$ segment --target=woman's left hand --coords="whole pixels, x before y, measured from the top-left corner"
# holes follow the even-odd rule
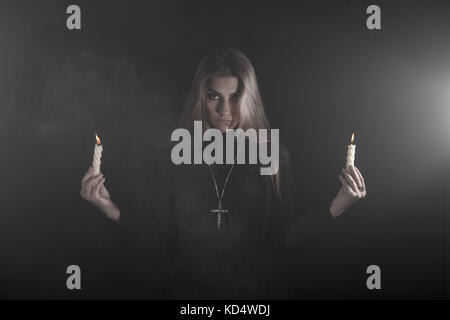
[[[342,185],[335,198],[332,202],[330,208],[330,213],[334,219],[339,216],[347,209],[366,196],[366,189],[364,179],[362,175],[358,169],[351,164],[348,169],[342,169],[342,174],[338,176]]]

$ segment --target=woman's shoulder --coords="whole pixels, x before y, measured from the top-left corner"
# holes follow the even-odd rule
[[[290,167],[291,165],[291,156],[286,146],[280,143],[279,146],[279,157],[280,165],[286,165]]]

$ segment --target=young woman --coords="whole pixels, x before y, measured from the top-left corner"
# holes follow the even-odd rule
[[[148,201],[138,200],[142,204],[130,210],[124,209],[128,205],[124,203],[119,206],[113,202],[104,184],[105,179],[102,173],[95,175],[91,167],[81,180],[81,196],[94,205],[109,218],[141,234],[146,246],[154,252],[170,253],[175,271],[171,276],[175,283],[171,296],[197,298],[248,298],[267,297],[272,288],[265,279],[283,274],[277,265],[281,255],[289,253],[286,237],[298,214],[295,209],[295,198],[289,157],[286,150],[280,146],[280,163],[278,172],[271,176],[260,175],[259,164],[172,165],[169,148],[158,153],[146,176]],[[203,122],[203,129],[214,128],[221,130],[225,136],[226,129],[270,129],[259,90],[255,72],[248,58],[237,49],[213,50],[205,56],[196,71],[181,124],[192,132],[195,119]],[[331,217],[336,218],[366,194],[363,176],[356,167],[351,166],[339,175],[342,186],[329,207]]]

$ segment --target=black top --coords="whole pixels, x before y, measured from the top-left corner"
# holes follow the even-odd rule
[[[299,224],[294,221],[300,216],[295,207],[291,165],[287,151],[281,147],[279,173],[281,188],[281,199],[275,194],[271,176],[260,175],[260,165],[236,164],[231,173],[223,197],[223,208],[228,210],[227,228],[221,232],[216,229],[217,216],[209,211],[217,207],[218,202],[213,180],[206,164],[196,165],[174,165],[170,159],[171,148],[155,150],[154,156],[142,177],[145,183],[144,194],[134,194],[133,204],[127,202],[119,203],[121,214],[120,222],[133,236],[139,249],[136,264],[143,263],[139,269],[146,274],[149,269],[158,280],[166,298],[258,298],[277,297],[278,291],[282,291],[289,279],[283,279],[283,269],[289,267],[284,261],[285,256],[291,254],[290,234],[302,231],[289,229]],[[230,168],[230,164],[211,165],[220,193]],[[328,220],[328,212],[321,217]],[[158,263],[160,271],[153,271]],[[153,268],[143,267],[147,263]],[[150,285],[156,284],[149,279]]]

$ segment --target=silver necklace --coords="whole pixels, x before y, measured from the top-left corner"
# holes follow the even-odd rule
[[[237,154],[236,157],[227,175],[221,192],[219,196],[219,193],[218,186],[214,175],[210,165],[208,163],[208,167],[215,186],[216,194],[218,202],[217,208],[215,209],[211,209],[210,212],[212,214],[217,214],[217,230],[224,230],[225,228],[225,216],[228,215],[228,210],[223,208],[222,204],[222,200],[228,180],[236,162]]]
[[[218,186],[214,175],[210,165],[208,164],[209,170],[214,183],[218,204],[216,209],[211,209],[210,212],[212,214],[217,214],[217,221],[216,225],[218,231],[224,230],[226,227],[226,219],[229,215],[229,211],[223,208],[222,200],[228,180],[236,162],[237,158],[242,146],[238,144],[238,148],[236,150],[236,155],[233,163],[226,177],[221,193],[219,194]]]

